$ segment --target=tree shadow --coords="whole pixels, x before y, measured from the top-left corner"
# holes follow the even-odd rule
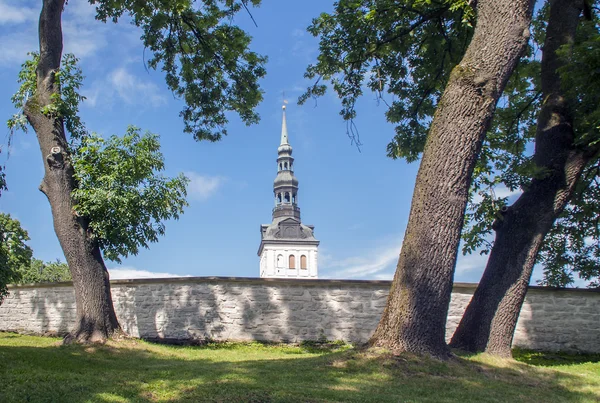
[[[0,402],[40,401],[169,401],[174,402],[197,401],[243,402],[298,401],[419,401],[443,402],[466,401],[597,401],[599,395],[590,390],[585,378],[534,367],[516,361],[506,365],[496,365],[460,358],[447,362],[408,355],[394,356],[384,352],[356,349],[345,350],[336,345],[315,351],[316,346],[274,347],[257,343],[243,344],[213,344],[201,347],[158,346],[146,343],[126,341],[120,344],[88,347],[76,345],[35,347],[19,345],[12,339],[0,348],[2,382],[0,386]]]
[[[600,354],[585,354],[561,352],[544,352],[532,350],[518,349],[513,349],[513,355],[514,359],[520,362],[535,366],[539,366],[546,367],[551,366],[570,365],[586,363],[596,363],[600,362]]]
[[[21,333],[63,336],[68,333],[75,323],[76,313],[74,292],[70,282],[56,283],[49,287],[45,285],[41,286],[22,286],[11,288],[9,297],[2,306],[3,312],[1,320],[3,324],[3,330],[12,331]]]
[[[519,347],[524,349],[547,350],[575,353],[600,351],[600,299],[600,291],[592,289],[552,288],[548,287],[529,286],[519,317],[513,340],[513,347]]]

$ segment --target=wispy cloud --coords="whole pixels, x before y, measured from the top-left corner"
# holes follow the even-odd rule
[[[62,22],[64,39],[64,53],[72,53],[82,60],[97,54],[99,50],[105,48],[109,42],[109,36],[117,35],[121,38],[132,32],[137,32],[137,28],[127,24],[122,24],[111,26],[95,20],[96,11],[94,6],[85,1],[71,1],[66,5]],[[22,63],[26,58],[26,54],[39,48],[38,41],[37,22],[41,8],[39,2],[18,0],[11,2],[0,0],[0,26],[10,26],[0,36],[0,64],[16,66]],[[120,48],[129,43],[120,39],[119,44]]]
[[[182,275],[164,272],[152,272],[145,270],[140,270],[133,267],[127,266],[119,266],[121,267],[110,268],[108,269],[111,280],[124,279],[156,278],[185,277],[191,277],[188,275]]]
[[[26,22],[35,21],[38,17],[40,12],[35,9],[30,7],[16,6],[8,4],[4,1],[0,1],[0,25],[19,24]]]
[[[398,259],[402,242],[401,238],[397,237],[391,240],[385,240],[379,243],[379,245],[366,250],[362,254],[340,259],[336,259],[325,255],[321,265],[322,278],[329,278],[352,279],[374,279],[387,280],[393,277]]]
[[[511,190],[503,185],[499,185],[492,189],[493,193],[496,198],[503,198],[508,197],[510,202],[514,201],[514,199],[522,194],[522,190]],[[478,203],[482,201],[481,195],[475,194],[473,200],[474,203]]]
[[[109,81],[113,88],[120,98],[124,100],[127,104],[145,103],[149,102],[156,107],[166,103],[166,98],[160,94],[160,90],[154,83],[145,81],[133,75],[124,67],[119,67],[109,74]]]
[[[190,180],[187,190],[189,197],[194,200],[204,201],[216,194],[216,193],[226,180],[226,178],[219,176],[202,175],[194,172],[186,172],[185,174]]]
[[[477,252],[463,256],[459,249],[459,252],[455,272],[455,281],[460,282],[479,282],[479,281],[487,263],[489,255],[482,255]]]
[[[166,95],[162,93],[160,88],[152,82],[139,77],[130,72],[126,66],[121,66],[109,72],[105,77],[95,80],[91,86],[83,89],[82,94],[86,97],[86,101],[82,104],[86,107],[93,108],[101,105],[110,109],[118,99],[127,105],[151,106],[155,108],[165,104],[167,101]]]

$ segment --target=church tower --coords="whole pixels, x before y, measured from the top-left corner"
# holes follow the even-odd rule
[[[273,188],[275,203],[272,213],[272,224],[261,224],[261,241],[258,253],[260,260],[260,277],[275,278],[317,278],[317,251],[319,243],[313,236],[314,226],[302,224],[298,204],[298,181],[294,175],[294,159],[292,155],[292,148],[288,140],[288,134],[284,104],[280,147],[278,147],[277,172]]]

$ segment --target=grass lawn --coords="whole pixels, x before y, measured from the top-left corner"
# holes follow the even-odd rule
[[[27,336],[0,332],[0,402],[177,402],[181,401],[252,402],[329,402],[333,401],[380,402],[467,402],[471,401],[498,402],[512,401],[527,402],[600,402],[600,355],[574,356],[516,351],[517,361],[496,359],[483,355],[461,357],[446,363],[407,355],[393,356],[383,351],[364,351],[340,344],[326,347],[228,343],[194,347],[166,346],[135,340],[127,340],[100,346],[62,346],[59,339]]]

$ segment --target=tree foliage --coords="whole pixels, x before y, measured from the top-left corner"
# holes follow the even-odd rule
[[[180,114],[183,118],[186,131],[199,140],[217,141],[228,132],[225,127],[228,121],[227,112],[235,111],[246,124],[258,123],[259,117],[254,108],[263,98],[258,82],[266,73],[264,68],[267,58],[248,50],[251,38],[245,31],[232,23],[234,15],[243,9],[248,10],[248,5],[258,6],[261,0],[205,0],[201,1],[185,0],[153,0],[149,1],[133,0],[89,0],[97,6],[97,18],[105,22],[109,19],[116,23],[125,13],[131,17],[135,25],[141,28],[144,46],[154,53],[147,64],[150,68],[164,71],[167,85],[175,95],[186,102]]]
[[[33,258],[29,265],[23,266],[21,268],[21,279],[16,283],[20,284],[43,283],[47,283],[71,281],[72,277],[67,264],[58,259],[54,261],[45,262],[42,260]]]
[[[359,143],[358,131],[354,122],[356,116],[355,103],[366,89],[375,93],[380,101],[387,105],[386,118],[396,125],[396,135],[388,146],[388,155],[393,158],[405,158],[409,161],[415,161],[423,149],[430,122],[451,71],[461,59],[472,35],[472,28],[469,23],[473,16],[471,8],[463,1],[430,0],[426,1],[402,0],[342,0],[335,3],[335,14],[322,13],[308,28],[309,33],[320,38],[318,61],[307,68],[305,77],[316,81],[299,99],[300,104],[324,94],[328,87],[322,81],[330,81],[333,89],[341,99],[342,107],[340,114],[348,123],[348,135]]]
[[[13,218],[8,214],[0,213],[0,304],[8,293],[6,286],[8,284],[18,282],[21,278],[22,269],[30,265],[32,257],[32,249],[25,243],[30,239],[26,230],[22,228],[19,221]]]
[[[35,105],[35,99],[37,76],[36,72],[39,61],[39,52],[29,52],[30,58],[22,64],[17,81],[20,85],[18,91],[12,96],[11,100],[17,111],[6,123],[13,136],[15,130],[28,131],[28,123],[24,111],[25,106],[39,108],[43,114],[63,119],[70,138],[71,143],[75,143],[87,135],[85,127],[79,116],[79,104],[86,99],[79,93],[84,77],[78,65],[78,59],[72,54],[63,55],[61,63],[61,69],[56,72],[55,77],[61,92],[52,94],[52,104],[42,107]]]
[[[112,136],[106,140],[94,134],[85,137],[72,158],[78,187],[72,194],[76,201],[75,209],[78,214],[89,219],[94,238],[98,241],[105,257],[111,260],[120,261],[120,256],[126,256],[137,253],[140,246],[147,247],[149,242],[156,242],[165,231],[163,221],[173,218],[177,219],[187,204],[185,200],[187,179],[183,174],[173,178],[168,178],[158,174],[165,169],[158,135],[150,133],[141,134],[138,128],[130,126],[123,137]]]

